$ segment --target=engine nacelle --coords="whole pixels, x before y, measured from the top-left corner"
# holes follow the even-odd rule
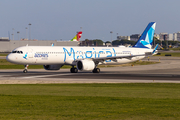
[[[77,62],[76,66],[78,70],[86,70],[84,71],[88,70],[86,71],[90,70],[93,70],[95,68],[95,64],[94,61],[90,60],[81,60]]]
[[[44,69],[47,70],[58,70],[64,65],[61,65],[57,64],[59,65],[43,65]]]

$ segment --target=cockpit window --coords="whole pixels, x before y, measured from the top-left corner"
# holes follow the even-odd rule
[[[18,51],[12,51],[12,53],[16,53]]]
[[[23,53],[22,51],[12,51],[12,53],[24,54]]]

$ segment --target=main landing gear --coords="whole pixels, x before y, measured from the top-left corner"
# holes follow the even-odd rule
[[[28,69],[28,65],[23,65],[25,66],[25,70],[24,68],[23,73],[27,73],[28,72],[27,67]]]
[[[72,67],[70,70],[71,73],[77,73],[78,71],[78,69],[73,66]],[[99,73],[100,71],[100,69],[98,68],[94,68],[92,72],[95,73]]]
[[[99,73],[100,71],[100,69],[98,68],[94,68],[92,72],[95,73]]]
[[[100,62],[96,62],[95,65],[95,67],[92,72],[95,73],[99,73],[100,71],[99,67],[98,69],[97,67],[99,63]]]
[[[71,73],[77,73],[78,71],[78,69],[76,67],[75,69],[73,65],[72,68],[70,70]]]

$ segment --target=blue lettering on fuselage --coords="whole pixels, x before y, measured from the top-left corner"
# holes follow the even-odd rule
[[[92,51],[86,51],[85,55],[87,59],[88,58],[92,58],[93,54],[92,55]]]
[[[83,53],[84,52],[80,51],[75,52],[77,53],[77,59],[83,58],[81,59],[85,58],[83,57]]]
[[[48,56],[48,54],[42,54],[44,53],[40,54],[42,53],[38,54],[40,53],[35,53],[34,57],[37,58],[35,57],[40,58],[47,58]]]
[[[112,48],[114,52],[114,56],[116,56],[116,53],[114,48]]]
[[[110,51],[106,51],[106,54],[108,54],[107,57],[112,57],[112,52]],[[111,60],[106,60],[106,62],[111,62]]]
[[[104,49],[104,48],[100,50],[95,50],[95,48],[92,48],[92,50],[88,50],[83,52],[84,51],[75,51],[74,48],[69,48],[69,51],[67,48],[63,48],[64,52],[64,62],[66,62],[66,60],[68,57],[72,57],[74,61],[76,59],[92,58],[108,57],[112,57],[114,53],[114,56],[116,56],[116,54],[114,48],[112,49]],[[107,60],[106,62],[111,62],[111,60]]]
[[[65,48],[63,48],[64,52],[64,56],[65,54],[64,59],[64,63],[66,60],[66,53],[69,57],[70,56],[73,54],[73,58],[75,61],[75,55],[73,47],[72,49],[71,47],[70,52],[67,52],[69,51]]]

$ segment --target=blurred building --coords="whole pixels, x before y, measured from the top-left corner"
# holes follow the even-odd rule
[[[1,36],[0,41],[8,41],[6,42],[10,41],[9,38],[10,37],[2,37]]]
[[[159,36],[159,40],[163,41],[163,40],[176,41],[180,41],[180,32],[171,34],[165,33],[160,33]]]
[[[173,40],[176,41],[177,41],[177,33],[173,33]]]
[[[173,38],[173,34],[168,34],[167,36],[167,40],[171,41],[175,40]]]
[[[117,36],[117,40],[130,40],[130,36]]]
[[[16,48],[18,47],[25,46],[28,44],[28,46],[52,46],[50,45],[54,44],[54,46],[78,46],[79,44],[79,42],[77,41],[66,41],[50,40],[13,40],[1,39],[0,42],[0,52],[10,52]]]
[[[175,33],[177,34],[177,41],[180,41],[180,32]]]
[[[159,34],[154,33],[154,37],[158,39],[160,38]]]
[[[140,39],[141,34],[134,34],[130,36],[130,40],[134,41],[138,41],[139,37]]]
[[[167,33],[160,33],[159,36],[159,40],[164,41],[162,40],[167,40],[167,37],[165,37],[169,34]]]

